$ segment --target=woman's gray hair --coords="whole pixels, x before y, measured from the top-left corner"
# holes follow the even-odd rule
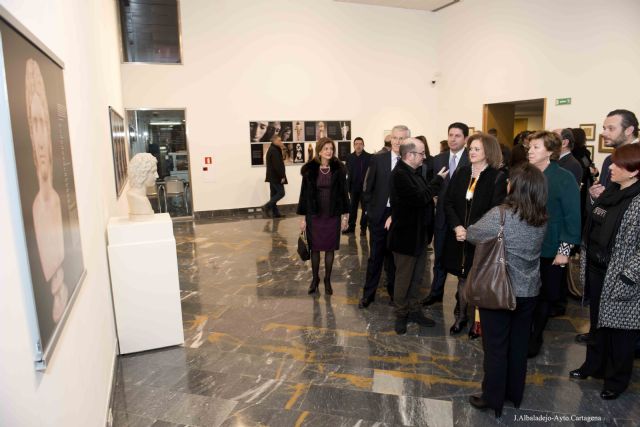
[[[130,184],[133,187],[142,187],[150,173],[153,173],[157,171],[157,159],[152,154],[146,153],[137,153],[131,160],[128,167]]]

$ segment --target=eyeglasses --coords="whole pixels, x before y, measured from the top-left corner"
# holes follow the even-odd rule
[[[420,155],[421,157],[425,157],[425,153],[427,152],[423,151],[423,152],[412,151],[409,153],[416,155]]]

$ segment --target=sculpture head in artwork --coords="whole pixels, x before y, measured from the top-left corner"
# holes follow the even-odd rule
[[[158,177],[157,170],[157,161],[155,157],[148,153],[139,153],[132,158],[129,164],[129,174],[130,188],[127,194],[127,198],[129,203],[129,214],[131,219],[136,220],[144,219],[149,215],[153,215],[154,212],[146,195],[146,188],[153,185]]]

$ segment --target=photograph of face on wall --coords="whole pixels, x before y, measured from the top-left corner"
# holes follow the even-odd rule
[[[341,146],[350,148],[351,128],[351,121],[346,120],[338,121],[305,121],[301,120],[283,121],[270,121],[249,121],[249,133],[251,148],[251,166],[264,166],[266,153],[273,136],[278,135],[284,144],[283,155],[285,165],[303,164],[313,157],[314,143],[325,136],[334,140],[339,145],[338,141],[347,142]],[[304,142],[311,143],[306,148]]]
[[[4,66],[20,200],[31,280],[33,303],[36,312],[39,340],[35,354],[41,358],[37,363],[44,365],[61,331],[73,300],[85,273],[80,235],[73,168],[67,116],[63,71],[58,64],[5,22],[0,20],[3,54],[2,62]]]
[[[115,182],[117,196],[119,197],[121,194],[126,182],[128,174],[128,167],[126,151],[126,137],[123,117],[116,112],[112,107],[109,107],[109,113],[111,132],[112,149],[113,155]]]

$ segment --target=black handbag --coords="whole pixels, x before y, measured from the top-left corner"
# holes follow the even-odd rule
[[[297,245],[297,251],[302,261],[306,261],[310,259],[310,253],[308,243],[306,236],[306,232],[302,231],[299,236],[298,238]]]
[[[469,304],[486,309],[495,309],[516,310],[516,299],[506,266],[504,236],[505,208],[500,208],[501,219],[499,232],[496,238],[476,245],[473,262],[464,286],[464,296]]]

